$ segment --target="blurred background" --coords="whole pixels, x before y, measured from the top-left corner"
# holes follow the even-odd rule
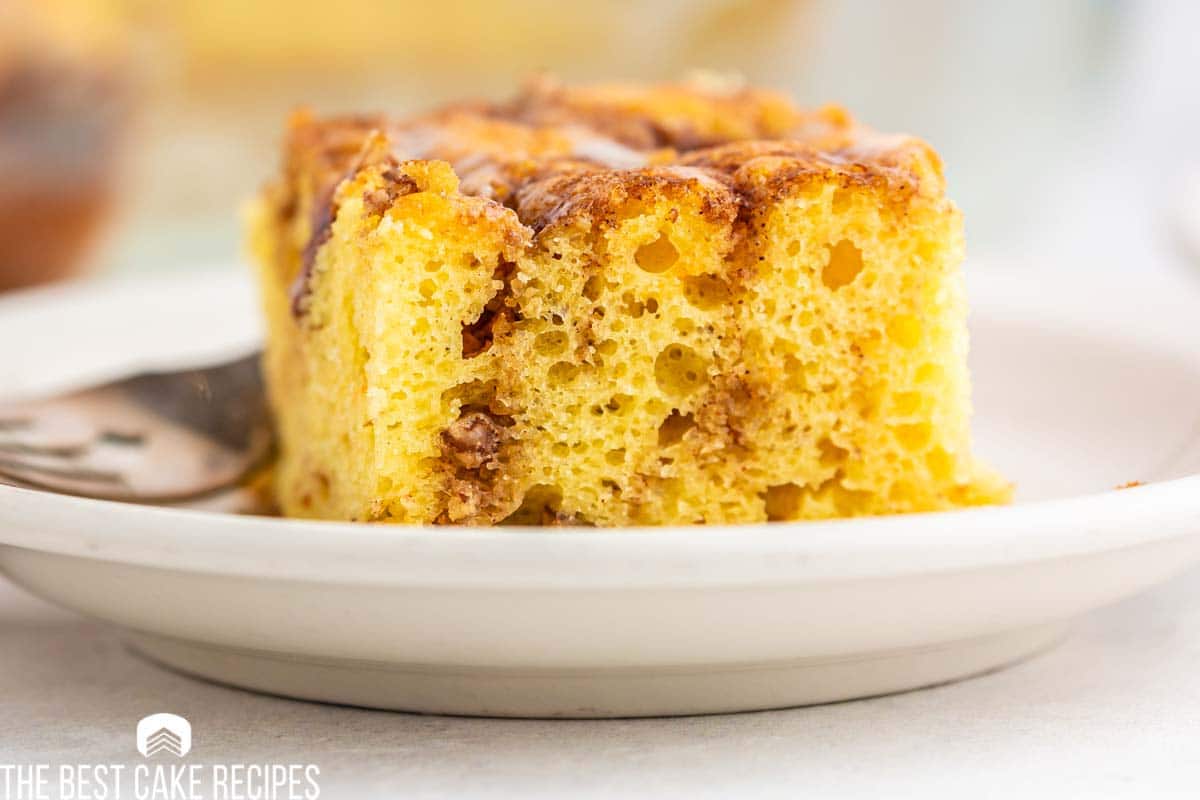
[[[226,264],[241,257],[240,206],[276,167],[276,146],[287,110],[303,103],[323,112],[381,110],[400,114],[464,96],[503,97],[531,72],[547,70],[569,81],[676,79],[698,68],[733,74],[790,93],[804,106],[839,101],[874,127],[918,134],[934,143],[947,163],[951,194],[965,210],[971,256],[1066,269],[1138,269],[1184,263],[1200,251],[1200,3],[1183,0],[1012,0],[1003,3],[942,0],[659,0],[561,3],[553,0],[446,0],[436,3],[396,0],[0,0],[0,289],[90,271],[146,273]]]

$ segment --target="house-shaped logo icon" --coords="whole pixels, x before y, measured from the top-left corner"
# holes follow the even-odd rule
[[[151,757],[163,752],[179,757],[186,755],[191,749],[192,739],[191,725],[185,718],[171,713],[155,713],[144,718],[137,724],[137,748],[144,757]]]

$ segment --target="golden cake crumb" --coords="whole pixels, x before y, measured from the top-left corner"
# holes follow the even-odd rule
[[[565,88],[543,78],[507,104],[460,104],[404,120],[366,117],[319,120],[300,112],[290,122],[282,177],[264,191],[253,216],[252,236],[269,328],[265,368],[283,450],[275,485],[288,515],[413,523],[614,525],[748,522],[918,511],[1006,501],[1010,486],[971,458],[960,215],[946,197],[939,158],[917,138],[873,134],[836,107],[804,112],[773,92],[714,84]]]

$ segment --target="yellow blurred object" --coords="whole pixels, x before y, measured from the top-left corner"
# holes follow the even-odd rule
[[[536,47],[547,56],[568,55],[586,34],[601,35],[615,24],[611,10],[603,3],[564,4],[553,0],[527,0],[515,5],[491,0],[462,0],[446,4],[373,0],[347,0],[338,4],[269,0],[247,3],[240,0],[177,0],[173,5],[181,42],[198,64],[253,63],[269,66],[302,66],[321,69],[343,69],[383,62],[418,62],[425,59],[452,60],[472,66]]]
[[[323,121],[301,114],[291,124],[283,175],[258,204],[251,228],[268,322],[266,373],[283,446],[276,487],[284,512],[299,516],[420,523],[539,523],[604,525],[744,522],[919,511],[1006,501],[1010,487],[970,457],[960,214],[946,199],[938,156],[918,139],[877,135],[855,125],[841,108],[801,112],[776,94],[709,81],[680,86],[565,88],[543,79],[511,103],[464,105],[401,121],[367,117]]]
[[[713,64],[713,50],[732,47],[742,63],[748,55],[738,42],[761,38],[804,4],[795,0],[696,0],[683,6],[671,3],[585,2],[563,4],[554,0],[460,0],[440,4],[407,0],[345,0],[337,4],[307,0],[173,0],[169,4],[150,0],[24,0],[18,4],[36,8],[40,23],[54,28],[56,39],[75,39],[94,48],[97,42],[127,38],[131,31],[151,30],[189,78],[207,82],[255,81],[261,70],[274,75],[360,72],[404,65],[423,70],[422,79],[435,83],[461,79],[470,73],[487,85],[491,73],[522,74],[538,68],[611,68],[616,52],[626,65],[678,71],[693,63]]]

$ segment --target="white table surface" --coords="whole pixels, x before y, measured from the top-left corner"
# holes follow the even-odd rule
[[[1058,648],[1031,661],[973,680],[890,697],[784,711],[675,719],[584,721],[491,720],[422,716],[334,707],[262,696],[195,681],[150,665],[127,651],[110,629],[45,604],[0,579],[0,763],[138,763],[132,730],[143,715],[168,710],[189,718],[195,737],[191,760],[206,763],[315,762],[321,769],[322,797],[684,797],[939,797],[1200,797],[1200,570],[1193,570],[1152,592],[1091,616]]]

